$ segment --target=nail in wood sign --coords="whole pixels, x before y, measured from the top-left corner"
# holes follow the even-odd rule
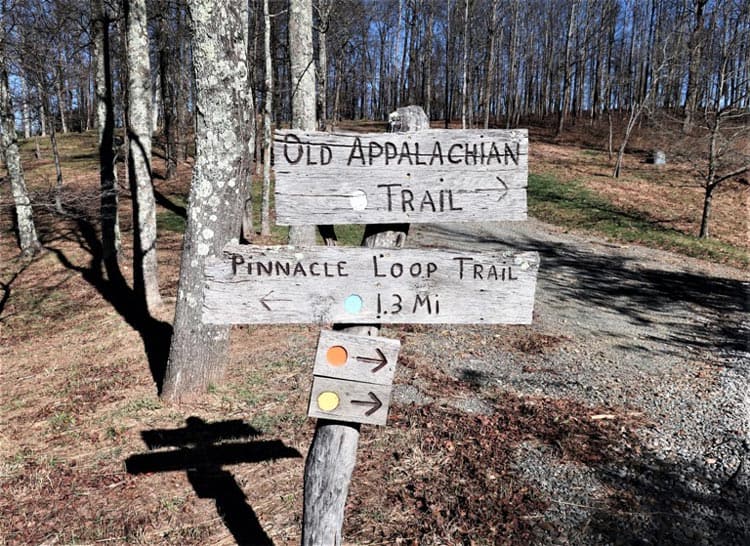
[[[381,133],[347,134],[288,130],[276,131],[274,138],[275,192],[277,223],[281,225],[307,225],[311,224],[472,222],[492,220],[527,220],[528,132],[524,129],[511,130],[430,130],[414,133]]]
[[[382,425],[386,423],[390,401],[393,377],[400,347],[400,341],[381,337],[359,336],[324,330],[320,334],[315,361],[313,383],[307,416],[332,420]]]

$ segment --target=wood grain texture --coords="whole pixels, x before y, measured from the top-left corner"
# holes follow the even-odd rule
[[[391,385],[381,385],[324,377],[314,376],[307,416],[346,422],[355,422],[365,424],[386,425],[392,389]],[[319,400],[322,394],[333,396],[338,400],[338,406],[327,410],[319,407]]]
[[[343,333],[338,331],[322,330],[319,339],[313,372],[314,376],[319,376],[391,386],[395,372],[401,341],[382,337],[370,337]],[[332,348],[341,347],[347,352],[347,360],[342,364],[332,364],[329,360],[328,355]]]
[[[439,130],[394,134],[371,133],[361,134],[277,131],[274,138],[277,223],[284,225],[359,223],[399,223],[468,222],[494,220],[525,220],[527,216],[528,142],[527,130]]]
[[[398,323],[466,324],[477,323],[500,324],[527,324],[531,322],[539,258],[536,252],[511,253],[500,251],[466,252],[443,250],[325,247],[256,246],[230,244],[225,247],[223,259],[210,261],[205,270],[203,321],[213,324],[288,323],[337,323],[356,324]]]

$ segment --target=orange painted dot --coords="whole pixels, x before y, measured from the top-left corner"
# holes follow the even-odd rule
[[[326,354],[326,358],[329,365],[338,367],[343,366],[346,362],[348,358],[348,353],[344,347],[340,346],[333,346],[328,349]]]

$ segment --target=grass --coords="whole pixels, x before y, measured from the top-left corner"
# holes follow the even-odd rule
[[[157,231],[170,231],[178,233],[184,233],[186,225],[186,219],[181,215],[172,211],[166,210],[157,213],[156,217],[157,227]]]
[[[585,187],[579,181],[563,182],[549,174],[530,174],[528,187],[529,213],[550,223],[602,235],[614,241],[624,243],[634,243],[679,253],[689,256],[742,267],[750,266],[750,257],[745,249],[713,239],[702,239],[659,225],[658,221],[641,213],[620,208]]]

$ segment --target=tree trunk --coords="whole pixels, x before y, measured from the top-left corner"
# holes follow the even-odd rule
[[[25,77],[21,76],[21,81],[22,105],[21,111],[23,130],[25,139],[29,139],[31,136],[31,120],[29,102],[29,92],[27,83]]]
[[[30,256],[34,254],[41,248],[33,220],[31,203],[28,195],[21,163],[9,88],[7,62],[4,49],[4,32],[0,27],[0,152],[0,156],[4,158],[14,201],[18,231],[20,249],[25,256]],[[3,14],[0,7],[0,21]]]
[[[270,235],[270,193],[271,147],[272,135],[273,79],[272,60],[270,44],[271,24],[268,0],[263,0],[264,20],[264,46],[265,68],[265,94],[263,124],[263,175],[261,209],[261,235],[266,236]]]
[[[512,8],[512,22],[509,39],[510,43],[510,47],[508,52],[509,66],[509,75],[507,78],[508,89],[506,93],[506,129],[510,129],[513,125],[513,120],[516,113],[517,77],[519,64],[518,59],[519,29],[520,5],[519,0],[514,0]]]
[[[490,34],[488,48],[488,57],[485,75],[483,98],[484,129],[489,129],[490,111],[490,90],[493,79],[495,63],[495,45],[497,26],[496,22],[497,16],[498,4],[499,0],[493,0],[490,7],[491,11],[489,28],[488,29]]]
[[[53,123],[50,127],[50,140],[56,175],[56,181],[54,198],[56,211],[60,214],[64,213],[62,202],[62,192],[63,178],[61,164],[56,135],[57,135],[55,124]]]
[[[126,50],[128,69],[128,123],[130,184],[133,197],[134,231],[134,291],[143,296],[149,311],[158,308],[162,302],[159,289],[156,247],[156,224],[155,201],[152,180],[151,149],[152,104],[150,63],[146,4],[145,0],[124,0],[124,8],[127,27],[127,45]]]
[[[93,44],[96,69],[95,76],[95,87],[100,173],[100,206],[103,260],[108,273],[113,272],[118,263],[121,246],[121,236],[119,224],[118,197],[115,144],[115,124],[112,83],[110,37],[109,29],[110,19],[104,8],[103,0],[96,0],[93,24]]]
[[[468,28],[469,6],[469,0],[464,0],[464,16],[463,39],[463,63],[462,86],[462,129],[467,129],[468,101]]]
[[[328,131],[327,106],[328,85],[327,87],[328,66],[327,38],[331,15],[331,11],[333,6],[331,0],[320,0],[318,3],[319,23],[320,27],[318,34],[318,74],[317,78],[318,86],[318,122],[320,131]]]
[[[190,0],[188,4],[193,28],[192,50],[196,90],[196,157],[189,199],[187,224],[184,239],[172,342],[161,396],[166,400],[175,401],[205,392],[208,386],[222,377],[227,359],[230,326],[203,325],[201,321],[201,303],[203,299],[203,267],[208,256],[220,256],[224,245],[239,235],[245,183],[252,171],[252,151],[254,143],[254,108],[247,75],[245,23],[242,19],[245,0]]]
[[[558,118],[558,124],[556,134],[558,137],[563,133],[566,112],[568,108],[568,98],[570,82],[570,66],[572,51],[572,41],[574,28],[574,24],[576,17],[576,11],[578,0],[575,0],[571,3],[566,38],[565,55],[563,71],[563,85],[560,100],[560,108]]]
[[[683,123],[683,132],[687,134],[691,131],[695,112],[697,104],[698,74],[701,65],[702,49],[704,41],[701,35],[703,27],[703,10],[708,0],[694,0],[694,5],[695,21],[688,44],[689,59],[688,62],[688,77],[686,89],[685,112]]]
[[[289,9],[289,49],[291,70],[292,92],[292,128],[308,131],[316,131],[315,72],[312,37],[312,0],[290,0]],[[310,246],[316,243],[314,226],[296,226],[289,229],[289,243],[298,246]]]
[[[60,65],[58,68],[58,75],[56,79],[56,87],[57,105],[60,116],[62,133],[67,134],[68,130],[65,113],[64,90],[63,71]]]
[[[709,223],[711,211],[712,195],[715,186],[709,184],[705,189],[702,216],[699,234],[699,238],[709,238]]]
[[[40,136],[47,136],[46,127],[46,112],[44,106],[40,104],[39,111]],[[42,97],[42,102],[46,102],[45,97]]]
[[[180,47],[174,47],[175,33],[169,22],[178,18],[172,10],[181,8],[171,8],[169,2],[163,1],[160,8],[172,17],[166,16],[161,18],[158,27],[158,57],[161,101],[163,114],[162,122],[164,143],[165,161],[165,179],[169,180],[176,175],[178,159],[180,155],[178,133],[179,125],[177,104],[180,99],[180,92],[179,71],[174,68],[179,65],[178,51]],[[177,26],[179,22],[172,23]]]
[[[426,8],[429,10],[426,35],[426,42],[425,71],[424,75],[425,83],[425,100],[424,107],[428,120],[432,120],[432,96],[433,92],[432,81],[432,65],[433,43],[434,7],[428,3]]]

